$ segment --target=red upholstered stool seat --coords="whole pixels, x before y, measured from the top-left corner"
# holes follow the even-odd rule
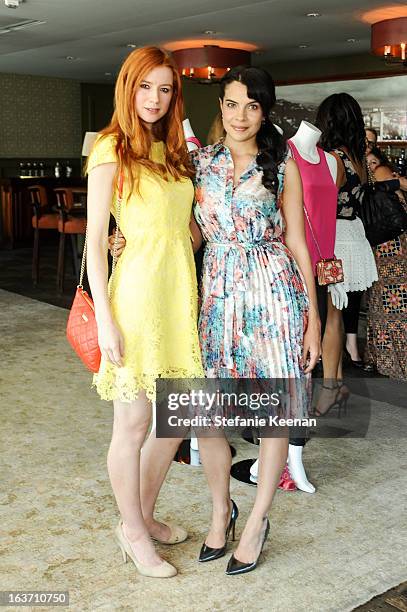
[[[51,213],[47,214],[42,214],[39,218],[36,214],[32,218],[32,225],[34,229],[58,229],[59,214],[55,213]]]
[[[86,230],[86,219],[83,217],[74,217],[68,216],[67,220],[59,220],[57,225],[59,232],[62,232],[66,234],[85,234]]]

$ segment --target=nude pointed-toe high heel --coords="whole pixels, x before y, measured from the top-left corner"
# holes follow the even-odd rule
[[[149,577],[158,578],[169,578],[175,576],[177,572],[176,568],[167,562],[163,560],[162,563],[156,566],[148,566],[139,562],[136,557],[129,541],[126,537],[123,530],[123,523],[121,519],[115,530],[115,535],[122,553],[124,563],[126,563],[129,557],[132,560],[139,574]]]

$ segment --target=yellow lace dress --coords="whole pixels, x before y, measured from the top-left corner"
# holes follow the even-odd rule
[[[171,178],[167,181],[147,170],[141,169],[140,195],[135,190],[129,194],[129,181],[124,178],[123,201],[121,207],[120,228],[126,239],[126,247],[117,264],[111,283],[111,308],[113,316],[124,337],[124,351],[123,368],[102,360],[99,372],[95,374],[93,383],[102,399],[129,401],[136,399],[140,390],[145,390],[148,398],[155,399],[155,381],[158,377],[171,378],[192,378],[204,376],[202,367],[197,328],[197,287],[195,266],[189,230],[189,225],[194,193],[192,182],[188,178],[177,182]],[[117,161],[114,137],[108,136],[97,139],[88,161],[88,172],[98,165]],[[154,161],[165,161],[165,146],[163,142],[152,144],[151,156]],[[114,190],[111,211],[116,217],[115,205],[118,193]]]

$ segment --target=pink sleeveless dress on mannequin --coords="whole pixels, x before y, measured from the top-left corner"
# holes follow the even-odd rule
[[[323,258],[334,258],[334,252],[336,232],[336,216],[338,189],[331,174],[324,151],[318,146],[319,163],[311,163],[301,157],[293,142],[288,140],[293,157],[297,164],[302,179],[304,204],[310,220],[314,234]],[[314,274],[316,274],[316,264],[321,258],[314,240],[306,216],[305,218],[305,228],[307,245],[310,253]]]

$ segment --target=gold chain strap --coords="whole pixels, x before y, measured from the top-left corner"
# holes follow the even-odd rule
[[[319,256],[321,260],[325,260],[324,259],[320,250],[320,248],[315,236],[311,222],[305,205],[304,203],[303,207],[312,236],[313,239],[318,251]]]
[[[120,220],[122,200],[122,196],[120,193],[117,199],[117,213],[115,233],[114,243],[112,257],[112,263],[111,278],[113,275],[116,267],[117,261],[117,254],[118,244],[120,229]]]
[[[85,271],[86,259],[87,250],[88,230],[88,226],[86,225],[85,239],[82,257],[80,273],[78,288],[83,289],[83,280]]]
[[[121,174],[119,181],[119,194],[117,200],[117,209],[116,207],[117,216],[116,220],[115,237],[112,256],[112,263],[111,278],[112,278],[116,267],[117,261],[117,254],[118,244],[120,229],[120,220],[122,200],[122,193],[123,177]],[[85,271],[86,263],[87,250],[88,234],[88,225],[86,225],[85,239],[82,258],[78,288],[83,289],[83,280]],[[110,288],[111,284],[109,287],[109,297],[110,295]]]

